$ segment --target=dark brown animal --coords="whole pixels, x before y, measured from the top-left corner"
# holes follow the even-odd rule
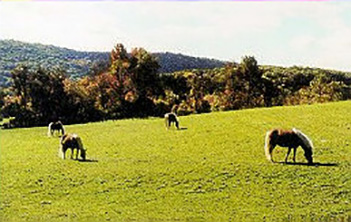
[[[167,129],[169,129],[171,125],[171,123],[174,123],[177,129],[179,129],[179,121],[177,115],[175,113],[171,112],[172,113],[167,113],[164,115],[165,119],[165,124]]]
[[[54,135],[55,129],[59,134],[61,130],[61,135],[64,135],[65,134],[65,130],[63,125],[61,121],[57,121],[55,122],[51,122],[48,126],[48,135],[49,137]]]
[[[76,134],[66,134],[61,137],[60,142],[59,154],[61,155],[62,159],[65,159],[65,154],[68,149],[71,149],[71,159],[73,159],[73,155],[75,149],[76,151],[76,159],[78,159],[78,155],[80,152],[80,157],[84,160],[86,160],[86,151],[83,146],[83,144],[80,137]]]
[[[265,144],[265,152],[266,156],[269,161],[274,162],[272,157],[272,153],[276,145],[283,147],[287,147],[288,151],[285,160],[286,163],[292,148],[294,151],[293,161],[296,162],[296,149],[300,146],[305,151],[304,155],[309,164],[313,164],[313,157],[312,159],[313,151],[313,145],[311,140],[307,136],[297,129],[294,128],[291,130],[275,129],[271,130],[266,133]]]

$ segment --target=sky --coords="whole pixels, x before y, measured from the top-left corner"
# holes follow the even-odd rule
[[[270,65],[290,66],[297,65],[351,71],[351,1],[270,1],[266,2],[252,1],[156,1],[50,1],[1,1],[0,6],[0,39],[12,39],[21,41],[48,44],[84,51],[111,51],[115,44],[122,43],[129,50],[134,47],[142,47],[151,52],[172,52],[195,56],[214,58],[223,60],[240,62],[241,58],[246,55],[255,56],[259,64]]]

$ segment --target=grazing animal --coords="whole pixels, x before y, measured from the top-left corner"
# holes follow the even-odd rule
[[[60,154],[63,160],[64,158],[65,160],[65,151],[66,153],[67,149],[71,149],[71,159],[73,158],[73,154],[75,149],[77,150],[76,155],[76,159],[78,159],[78,155],[80,151],[80,157],[84,160],[86,160],[86,149],[84,149],[82,141],[80,137],[76,134],[64,134],[60,140],[59,156]]]
[[[51,122],[48,126],[48,137],[53,136],[55,131],[56,130],[59,134],[61,130],[61,135],[64,135],[65,134],[65,130],[63,125],[61,121],[57,121],[55,122]]]
[[[177,115],[175,113],[171,112],[172,113],[167,113],[164,115],[165,119],[165,124],[167,129],[169,129],[171,125],[171,123],[175,123],[176,128],[179,129],[179,121]]]
[[[296,149],[300,146],[304,151],[304,155],[309,164],[313,164],[313,157],[312,159],[313,151],[313,145],[311,141],[304,133],[294,128],[291,130],[275,129],[271,130],[266,133],[265,144],[265,152],[266,156],[269,161],[274,162],[272,156],[272,152],[276,145],[283,147],[287,147],[288,151],[285,160],[286,163],[292,148],[294,151],[293,161],[296,162]]]

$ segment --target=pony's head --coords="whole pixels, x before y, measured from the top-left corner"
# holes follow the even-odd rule
[[[80,151],[80,155],[83,160],[86,160],[86,150],[85,149],[81,149]]]
[[[83,144],[81,139],[78,135],[74,134],[73,133],[73,137],[76,139],[78,146],[79,151],[80,149],[80,155],[83,160],[86,160],[86,149],[84,149]]]
[[[312,149],[305,149],[305,154],[304,155],[309,164],[313,164],[313,159],[312,155],[313,157]]]

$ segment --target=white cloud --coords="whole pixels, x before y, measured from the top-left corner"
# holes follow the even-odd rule
[[[261,64],[302,65],[315,65],[338,69],[348,69],[349,49],[351,45],[351,27],[341,15],[351,9],[351,3],[345,2],[175,2],[109,2],[56,2],[0,2],[0,38],[11,38],[24,41],[45,43],[83,50],[100,50],[109,51],[115,43],[121,42],[128,47],[143,47],[150,51],[172,51],[201,56],[215,57],[228,60],[233,59],[239,60],[242,55],[249,54],[257,56]],[[305,24],[299,27],[286,21],[303,19],[314,25],[305,34]]]

